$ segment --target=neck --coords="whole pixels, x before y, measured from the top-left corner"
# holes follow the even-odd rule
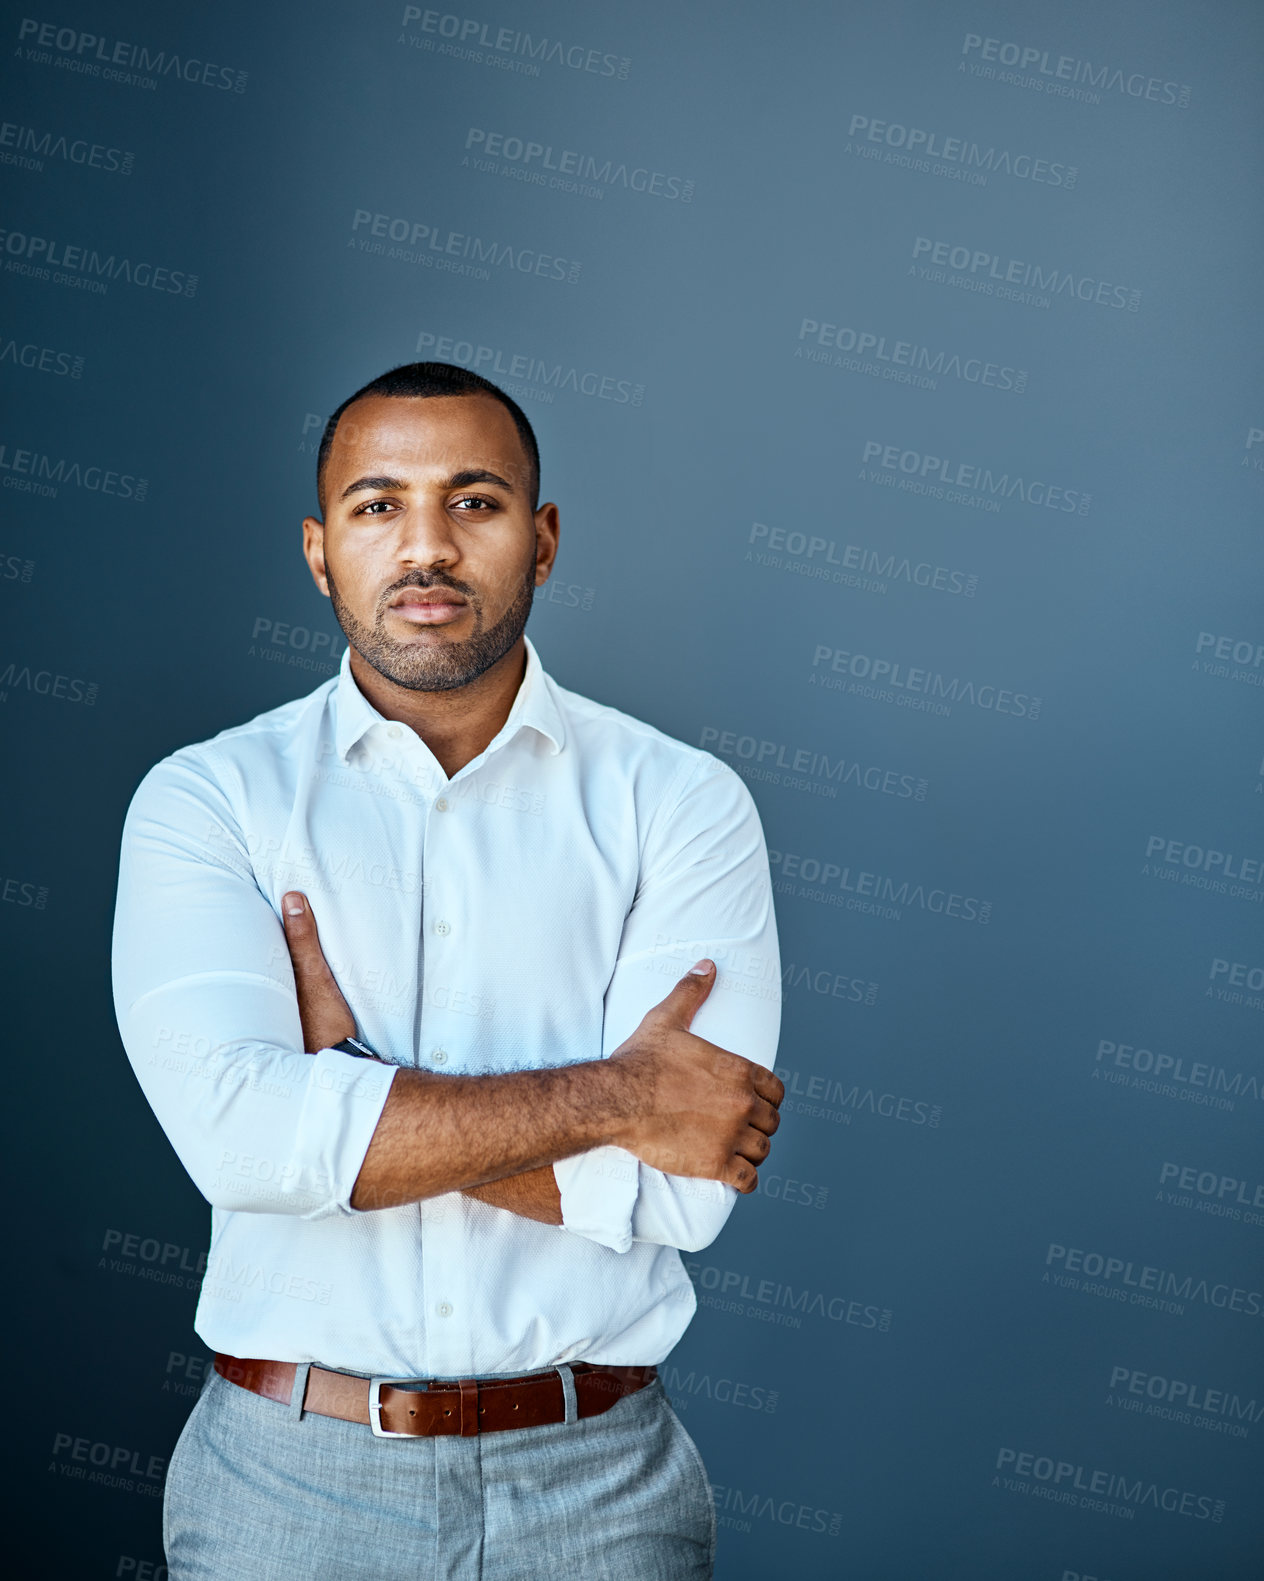
[[[485,672],[465,686],[445,691],[414,691],[396,684],[371,667],[353,647],[350,651],[350,672],[363,695],[384,718],[406,725],[420,737],[449,778],[484,751],[504,725],[525,674],[526,648],[521,635],[512,648]]]

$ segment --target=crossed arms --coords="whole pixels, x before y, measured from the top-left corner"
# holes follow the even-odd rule
[[[703,971],[687,972],[608,1060],[490,1077],[445,1077],[414,1070],[401,1071],[394,1081],[350,1198],[355,1209],[394,1207],[457,1189],[540,1222],[562,1224],[560,1200],[551,1163],[605,1144],[622,1147],[646,1163],[673,1174],[720,1180],[747,1194],[756,1188],[757,1167],[767,1157],[784,1088],[776,1074],[689,1033],[689,1024],[715,983],[715,966],[706,960]],[[321,952],[315,918],[304,896],[290,892],[283,899],[283,920],[294,971],[305,1045],[314,1052],[355,1034],[355,1020]]]
[[[661,1002],[645,1011],[644,947],[663,931],[711,939],[720,958],[725,928],[698,926],[717,873],[707,865],[691,910],[654,913],[655,885],[647,882],[628,919],[620,962],[606,997],[607,1027],[640,1023],[607,1057],[566,1064],[580,1050],[558,1049],[558,1067],[466,1078],[354,1059],[331,1046],[356,1029],[352,1015],[323,959],[310,907],[286,920],[284,937],[218,777],[196,758],[181,753],[150,775],[129,813],[116,926],[116,997],[125,1044],[147,1097],[198,1188],[217,1208],[319,1217],[395,1207],[462,1190],[499,1209],[564,1227],[622,1251],[635,1239],[693,1249],[715,1238],[737,1191],[752,1191],[776,1124],[783,1086],[769,1070],[691,1032],[690,1023],[716,986],[715,969],[683,977]],[[248,1152],[271,1184],[245,1192],[227,1161]],[[620,1227],[586,1203],[611,1192],[632,1201]],[[739,1003],[715,1023],[736,1032],[745,1009]],[[321,902],[325,923],[337,897]]]

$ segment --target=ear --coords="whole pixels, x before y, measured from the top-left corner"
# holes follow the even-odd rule
[[[317,587],[328,598],[329,591],[325,567],[324,540],[324,524],[316,518],[309,516],[303,519],[303,553]]]
[[[536,563],[535,586],[541,586],[546,582],[551,572],[558,548],[560,525],[558,507],[552,502],[542,505],[534,514],[536,537]]]

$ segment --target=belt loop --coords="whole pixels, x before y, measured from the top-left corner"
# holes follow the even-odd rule
[[[473,1436],[479,1433],[478,1407],[479,1388],[477,1379],[459,1379],[458,1383],[459,1387],[459,1427],[460,1437]]]
[[[295,1365],[295,1372],[289,1408],[289,1415],[292,1421],[302,1419],[311,1362],[302,1362]]]
[[[570,1425],[578,1421],[577,1399],[573,1372],[570,1366],[565,1364],[559,1364],[556,1369],[561,1379],[565,1411],[564,1421],[566,1425]]]

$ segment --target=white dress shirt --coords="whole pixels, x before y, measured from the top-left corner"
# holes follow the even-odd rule
[[[555,1164],[565,1225],[545,1226],[455,1192],[392,1210],[355,1211],[349,1197],[398,1066],[462,1075],[556,1066],[610,1055],[698,957],[716,959],[719,979],[691,1026],[700,1036],[771,1068],[780,1024],[780,969],[768,862],[758,815],[742,779],[711,755],[555,684],[528,640],[525,676],[505,724],[485,751],[450,778],[412,729],[384,720],[358,690],[345,657],[340,675],[308,695],[161,761],[138,787],[125,825],[114,941],[115,1002],[124,1045],[147,1098],[195,1184],[212,1205],[211,1250],[194,1326],[212,1350],[402,1378],[505,1375],[577,1360],[629,1365],[662,1361],[684,1331],[697,1303],[677,1249],[700,1250],[721,1230],[737,1194],[723,1183],[667,1176],[606,1146]],[[391,1064],[380,1065],[331,1049],[305,1054],[279,902],[290,888],[309,895],[325,952],[366,1040]]]

